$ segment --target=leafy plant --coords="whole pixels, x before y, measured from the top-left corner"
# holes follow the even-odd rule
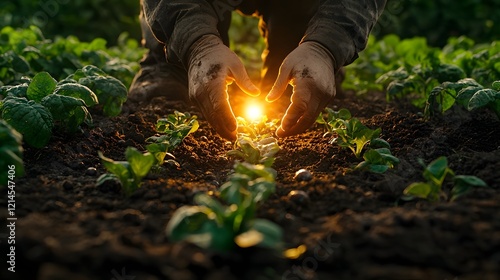
[[[348,148],[353,151],[353,152],[357,158],[361,157],[363,150],[368,144],[373,143],[379,147],[390,148],[390,145],[384,140],[379,137],[382,129],[378,128],[373,130],[363,125],[357,118],[353,118],[347,109],[341,109],[340,111],[336,112],[330,109],[326,109],[326,120],[322,114],[317,118],[317,123],[325,125],[328,132],[332,132],[336,135],[330,141],[331,144],[335,143],[341,147]]]
[[[87,87],[96,95],[100,105],[102,105],[104,114],[108,116],[117,116],[121,111],[122,105],[127,99],[128,90],[123,83],[114,77],[110,76],[100,69],[92,65],[88,65],[78,70],[73,74],[69,76],[60,83],[65,84],[79,84]]]
[[[364,161],[358,164],[355,169],[367,169],[372,172],[377,173],[385,173],[388,169],[392,168],[399,163],[399,159],[392,155],[391,151],[387,148],[379,148],[377,149],[370,149],[366,151],[363,155]]]
[[[426,107],[425,114],[430,115],[437,111],[443,112],[449,109],[452,105],[456,103],[460,104],[470,111],[482,108],[486,108],[491,109],[500,119],[500,81],[494,81],[491,88],[485,88],[473,79],[467,78],[454,83],[448,82],[443,83],[433,89]]]
[[[277,120],[275,120],[268,122],[266,117],[261,118],[261,120],[257,122],[248,122],[243,118],[237,117],[238,125],[237,141],[236,139],[233,150],[227,152],[227,156],[233,156],[251,164],[262,164],[267,167],[271,167],[274,162],[276,153],[279,152],[279,146],[276,138],[272,137],[271,130],[276,127]]]
[[[115,161],[106,157],[99,150],[98,154],[104,167],[111,173],[102,174],[97,180],[97,186],[109,180],[119,180],[126,195],[130,195],[134,191],[140,187],[141,181],[149,172],[149,171],[155,162],[154,156],[150,153],[142,153],[135,148],[131,147],[128,147],[125,152],[126,161]]]
[[[390,144],[383,139],[379,138],[381,131],[380,127],[374,130],[363,125],[357,118],[353,118],[349,110],[343,109],[336,111],[330,108],[325,108],[325,114],[321,113],[316,119],[316,123],[323,125],[327,131],[324,136],[331,134],[335,135],[329,141],[330,144],[336,144],[343,148],[348,148],[354,153],[357,158],[363,156],[364,161],[358,164],[354,169],[366,169],[372,172],[379,173],[385,173],[389,168],[393,168],[400,161],[390,152]]]
[[[7,123],[3,120],[0,120],[0,164],[3,168],[7,168],[9,166],[15,166],[16,177],[24,176],[24,169],[22,157],[23,150],[22,145],[22,135],[15,130]],[[4,186],[8,185],[9,175],[7,171],[9,169],[5,169],[0,175],[0,186]]]
[[[433,161],[427,166],[422,161],[420,162],[424,167],[423,176],[426,181],[413,183],[404,190],[404,195],[406,195],[408,199],[417,198],[426,199],[430,201],[436,201],[440,200],[441,196],[446,196],[443,190],[443,184],[447,178],[451,178],[452,184],[453,186],[451,190],[451,201],[453,201],[459,197],[469,192],[473,187],[487,187],[487,184],[482,180],[475,176],[463,175],[455,175],[454,171],[448,167],[448,161],[446,157],[442,156]]]
[[[184,206],[175,212],[167,227],[167,233],[172,241],[186,240],[196,244],[201,247],[222,251],[232,250],[236,245],[242,248],[257,246],[272,248],[281,248],[282,231],[279,226],[269,221],[255,218],[257,205],[274,192],[275,184],[275,171],[262,165],[254,165],[246,163],[240,163],[235,165],[235,172],[225,184],[220,189],[220,196],[226,205],[223,204],[206,194],[198,194],[195,199],[196,206]]]
[[[192,115],[187,112],[183,113],[175,110],[174,114],[169,114],[166,118],[158,119],[156,126],[157,131],[163,135],[149,137],[145,142],[150,143],[146,147],[147,150],[154,155],[158,164],[163,164],[165,156],[179,145],[180,145],[185,137],[194,132],[200,127],[196,115]]]
[[[23,135],[26,143],[34,147],[39,148],[44,147],[48,142],[52,134],[52,130],[56,122],[64,130],[74,133],[81,124],[85,122],[90,124],[92,121],[91,116],[86,107],[98,104],[97,96],[88,87],[68,80],[64,80],[58,83],[46,72],[39,72],[32,80],[20,85],[14,86],[6,86],[0,87],[0,94],[7,96],[2,100],[3,105],[0,111],[0,117],[12,126]]]
[[[94,65],[114,77],[119,79],[128,87],[132,81],[133,77],[140,67],[138,63],[144,53],[144,49],[139,47],[139,43],[124,36],[118,37],[118,46],[107,48],[106,41],[101,38],[97,38],[90,42],[81,42],[76,37],[58,38],[54,40],[47,40],[38,27],[33,26],[23,29],[15,29],[9,26],[0,29],[0,85],[16,85],[22,83],[24,76],[31,77],[40,72],[47,72],[57,80],[63,79],[77,70],[87,65]]]

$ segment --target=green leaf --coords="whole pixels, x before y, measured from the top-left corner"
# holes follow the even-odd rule
[[[125,152],[125,156],[130,165],[132,171],[136,177],[139,181],[148,174],[152,166],[155,162],[155,157],[150,153],[140,153],[137,149],[132,147],[128,147]]]
[[[29,102],[26,98],[22,98],[9,96],[3,100],[2,113],[2,118],[19,132],[22,134],[27,144],[36,148],[43,148],[48,142],[52,134],[53,120],[49,110],[43,106],[31,100]]]
[[[75,83],[66,83],[57,86],[53,94],[58,94],[66,96],[69,96],[82,99],[85,103],[86,106],[90,107],[98,104],[98,99],[96,95],[86,86]]]
[[[464,184],[468,185],[472,187],[488,187],[488,185],[481,179],[475,176],[465,175],[456,175],[458,176],[454,176],[454,183],[457,184]]]
[[[36,74],[29,85],[27,91],[27,95],[28,99],[36,102],[40,102],[46,95],[52,94],[56,87],[57,83],[55,79],[47,72],[41,72]]]
[[[370,147],[373,148],[385,148],[390,149],[390,144],[385,140],[380,138],[370,139]]]
[[[481,86],[469,86],[460,90],[457,95],[456,98],[457,103],[458,103],[462,105],[466,108],[468,108],[470,100],[476,93],[477,92],[483,89],[483,87]]]
[[[438,158],[429,164],[425,169],[423,175],[426,180],[431,181],[437,185],[437,186],[441,187],[444,180],[448,174],[453,175],[454,175],[452,170],[448,168],[448,161],[446,157],[443,156]]]
[[[108,116],[117,116],[121,112],[122,104],[126,101],[128,92],[126,87],[120,81],[113,77],[97,76],[87,76],[89,77],[81,78],[78,82],[83,85],[86,86],[95,93],[98,98],[98,101],[103,107],[104,114]]]
[[[492,83],[492,89],[497,90],[495,91],[500,91],[500,80],[498,81],[496,81]]]
[[[254,230],[262,234],[262,239],[257,245],[262,247],[271,248],[281,248],[282,245],[283,233],[282,229],[274,223],[270,221],[262,219],[255,219],[251,227],[251,230]]]
[[[0,87],[0,94],[4,96],[11,95],[15,96],[16,97],[26,97],[27,95],[28,84],[27,83],[23,83],[25,84],[22,84],[14,86],[6,86]]]
[[[204,231],[205,224],[213,222],[209,219],[208,214],[211,213],[210,210],[203,206],[182,206],[175,212],[170,220],[167,225],[166,231],[168,236],[171,241],[176,242],[184,240],[188,236],[195,234],[203,233]],[[207,245],[201,247],[208,247],[210,241],[203,243],[208,243]]]
[[[422,182],[417,182],[419,183],[413,183],[404,190],[404,195],[405,195],[416,197],[426,199],[430,198],[433,190],[432,186],[430,184]]]
[[[23,150],[22,145],[22,135],[15,130],[3,120],[0,120],[0,166],[4,168],[5,171],[0,173],[0,186],[8,186],[8,175],[9,166],[15,166],[16,177],[20,177],[24,175],[24,169],[22,157]]]
[[[51,113],[54,120],[65,120],[74,114],[74,110],[80,107],[85,106],[85,102],[81,99],[57,94],[51,94],[41,99],[40,104],[48,108]]]
[[[500,99],[500,93],[492,89],[483,89],[478,91],[471,97],[471,98],[468,104],[468,110],[473,110],[488,106],[491,103],[496,102],[494,101]]]

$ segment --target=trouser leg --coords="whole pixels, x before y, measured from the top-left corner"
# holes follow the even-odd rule
[[[140,63],[141,68],[135,77],[129,90],[129,99],[134,102],[143,102],[159,96],[164,96],[171,100],[177,100],[188,101],[188,86],[187,71],[183,67],[167,62],[165,54],[165,46],[155,38],[145,19],[141,0],[141,7],[140,20],[142,35],[141,45],[147,49],[147,51]],[[218,27],[221,38],[227,46],[229,43],[228,32],[231,19],[230,13],[227,13],[220,21]]]

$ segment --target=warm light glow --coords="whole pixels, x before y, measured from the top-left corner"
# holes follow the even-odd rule
[[[249,121],[257,121],[261,119],[263,114],[262,107],[257,104],[251,104],[247,106],[246,111],[246,119]]]

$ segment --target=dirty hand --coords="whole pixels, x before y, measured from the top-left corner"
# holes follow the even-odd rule
[[[196,41],[191,48],[188,61],[189,96],[191,100],[201,111],[204,116],[222,137],[233,141],[236,137],[237,122],[229,104],[227,86],[234,81],[245,92],[250,95],[257,95],[261,92],[251,81],[241,61],[234,52],[224,45],[220,38],[214,35],[205,35]]]
[[[277,136],[284,137],[297,134],[303,132],[313,124],[319,114],[336,94],[334,70],[334,59],[330,52],[320,44],[316,42],[307,41],[302,43],[285,58],[280,68],[277,79],[266,99],[269,102],[277,100],[284,92],[288,84],[293,85],[293,92],[291,98],[291,103],[287,110],[277,131]]]

